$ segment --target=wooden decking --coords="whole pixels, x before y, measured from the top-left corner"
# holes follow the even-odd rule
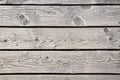
[[[0,80],[120,80],[120,0],[0,0]]]

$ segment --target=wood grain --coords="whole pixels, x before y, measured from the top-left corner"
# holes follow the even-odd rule
[[[0,28],[0,49],[117,49],[115,48],[120,49],[120,29],[118,28]]]
[[[28,6],[0,6],[0,25],[3,26],[119,26],[120,24],[120,14],[119,16],[120,10],[120,6]]]
[[[119,4],[120,2],[119,0],[0,0],[0,4]]]
[[[0,54],[0,73],[120,73],[120,52],[114,51],[1,51]]]
[[[70,75],[65,76],[67,75],[48,75],[50,76],[46,75],[19,75],[21,76],[15,75],[11,75],[7,76],[9,75],[5,76],[7,75],[3,76],[4,75],[0,76],[0,80],[120,80],[120,76],[118,75],[111,75],[113,76],[109,75],[100,75],[102,76],[98,75],[89,75],[91,76],[87,75],[76,75],[70,76],[72,75],[68,76]]]

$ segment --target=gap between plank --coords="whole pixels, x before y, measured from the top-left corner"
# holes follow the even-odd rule
[[[120,26],[0,26],[0,28],[120,28]]]
[[[0,73],[0,75],[120,75],[120,73]]]
[[[120,49],[0,49],[0,51],[120,51]]]
[[[103,3],[97,4],[99,3],[93,4],[59,4],[55,3],[57,4],[0,4],[0,6],[23,6],[21,5],[28,6],[120,6],[120,4],[101,4]]]

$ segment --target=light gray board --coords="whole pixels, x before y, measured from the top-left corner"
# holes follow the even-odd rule
[[[0,28],[0,49],[120,49],[120,29],[118,28]]]
[[[71,76],[67,75],[11,75],[7,76],[9,75],[5,76],[7,75],[2,75],[1,77],[0,75],[0,80],[120,80],[120,76],[118,75],[69,75]]]
[[[24,51],[1,51],[0,54],[0,73],[120,73],[120,52],[116,51],[28,51],[30,52]]]
[[[105,26],[109,25],[110,26],[120,25],[120,6],[0,6],[0,26]]]
[[[120,0],[0,0],[0,4],[119,4],[120,2]]]

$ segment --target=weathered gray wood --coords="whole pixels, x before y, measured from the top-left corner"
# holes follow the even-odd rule
[[[0,28],[0,49],[94,49],[98,48],[103,49],[103,48],[107,49],[114,48],[114,49],[116,48],[120,49],[120,29],[118,28],[36,28],[38,29],[34,28]]]
[[[19,75],[21,76],[15,75],[8,75],[10,76],[6,75],[2,76],[4,75],[0,76],[0,80],[120,80],[120,76],[118,75],[69,75],[71,76],[67,75]]]
[[[35,4],[119,4],[120,2],[119,0],[1,0],[0,3],[1,4],[32,4],[30,3]]]
[[[120,52],[114,51],[79,51],[29,51],[31,52],[23,51],[1,51],[0,54],[0,73],[120,73]]]
[[[116,25],[120,25],[120,14],[119,16],[120,10],[120,6],[28,6],[0,6],[0,25],[3,26],[34,26],[32,25],[37,26],[91,26],[89,25],[100,26],[98,25],[103,26],[109,25],[111,26]]]

